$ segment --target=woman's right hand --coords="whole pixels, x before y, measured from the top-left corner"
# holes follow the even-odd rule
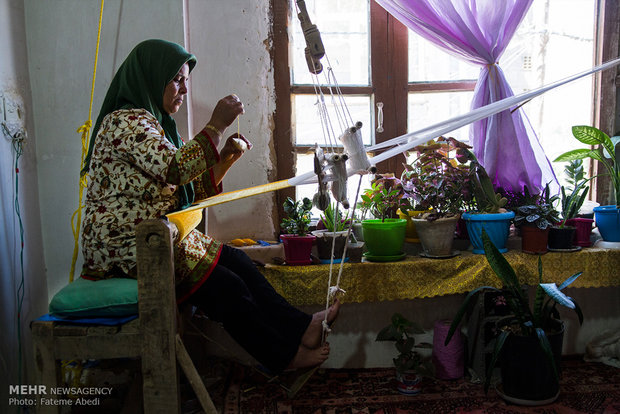
[[[211,118],[208,123],[219,130],[223,134],[224,132],[233,122],[239,115],[244,113],[244,109],[243,104],[237,96],[233,94],[234,95],[229,95],[219,100],[214,109]]]

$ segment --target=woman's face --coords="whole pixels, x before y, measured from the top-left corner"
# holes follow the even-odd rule
[[[174,78],[165,86],[163,97],[163,108],[167,114],[171,114],[176,113],[179,109],[183,102],[184,98],[187,93],[188,89],[187,89],[189,73],[189,65],[185,63]]]

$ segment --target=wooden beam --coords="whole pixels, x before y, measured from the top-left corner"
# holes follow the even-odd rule
[[[372,83],[375,91],[374,103],[383,102],[384,132],[375,132],[375,139],[378,144],[394,137],[401,136],[407,132],[407,107],[408,99],[407,94],[408,82],[408,35],[407,28],[373,0],[370,4],[371,10],[371,34]],[[392,172],[399,176],[403,169],[404,156],[398,155],[378,164],[378,172]]]

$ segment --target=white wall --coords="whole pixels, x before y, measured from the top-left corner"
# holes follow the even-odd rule
[[[270,48],[269,32],[270,31],[269,0],[250,1],[244,0],[188,0],[189,48],[197,57],[198,63],[191,76],[194,131],[199,131],[205,125],[218,99],[233,93],[237,94],[244,103],[246,113],[240,117],[239,128],[241,133],[254,144],[253,149],[245,154],[230,170],[223,183],[224,191],[231,191],[263,184],[274,181],[275,172],[273,168],[272,116],[275,109],[274,84],[269,52]],[[273,221],[274,193],[268,193],[210,208],[208,212],[208,233],[224,242],[238,237],[273,240],[275,230]],[[229,129],[225,136],[237,132],[237,121]]]
[[[2,211],[0,215],[0,301],[1,305],[0,320],[0,407],[5,407],[7,402],[8,384],[19,384],[18,365],[20,342],[23,362],[21,375],[22,383],[27,383],[32,371],[31,340],[28,322],[46,312],[47,306],[47,294],[40,227],[39,203],[37,188],[37,170],[35,156],[35,138],[26,49],[26,32],[24,28],[24,8],[22,0],[0,0],[0,105],[5,101],[8,106],[19,105],[20,117],[16,119],[17,112],[12,112],[11,133],[21,129],[28,135],[18,164],[19,174],[15,172],[16,153],[11,142],[0,129],[0,198]],[[21,240],[19,221],[15,209],[16,179],[19,185],[18,190],[19,209],[23,226],[23,285],[22,289]],[[22,294],[21,314],[21,342],[18,339],[18,303]],[[0,108],[0,122],[5,119]]]
[[[26,0],[26,22],[34,110],[36,115],[35,130],[43,138],[37,149],[42,226],[50,298],[68,282],[74,242],[69,219],[78,205],[78,172],[80,168],[80,137],[75,130],[87,120],[99,14],[100,0],[57,0],[49,2]],[[254,143],[254,147],[230,171],[224,182],[224,192],[269,182],[272,171],[272,114],[274,109],[273,80],[269,55],[269,1],[187,1],[189,32],[189,50],[198,57],[198,65],[192,74],[193,132],[199,131],[207,121],[218,99],[234,92],[245,102],[246,113],[240,118],[240,131]],[[139,41],[149,38],[162,38],[184,44],[184,0],[107,0],[105,5],[92,118],[94,122],[108,86],[116,70],[129,52]],[[209,233],[225,242],[236,237],[272,239],[274,231],[272,215],[274,194],[267,194],[209,209]],[[188,136],[187,115],[184,108],[176,117],[181,134]],[[228,130],[229,135],[237,131],[236,123]],[[76,277],[81,267],[81,255],[76,267]],[[252,230],[248,230],[247,219],[253,220]]]
[[[78,182],[80,166],[81,140],[75,130],[87,120],[99,15],[100,0],[58,0],[52,1],[26,0],[26,26],[36,134],[41,137],[37,150],[39,190],[43,239],[46,258],[48,285],[50,297],[68,283],[74,242],[70,222],[71,217],[78,204]],[[148,38],[162,38],[183,44],[183,8],[181,0],[109,0],[105,2],[92,120],[96,120],[100,106],[115,71],[136,44]],[[81,259],[76,266],[76,278],[81,268]],[[180,121],[180,131],[187,130]]]

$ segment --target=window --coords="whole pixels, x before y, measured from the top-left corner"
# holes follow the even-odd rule
[[[323,61],[324,66],[331,65],[354,116],[364,122],[363,135],[367,145],[387,140],[469,111],[479,68],[447,54],[409,30],[372,0],[305,0],[309,15],[321,32],[329,62]],[[618,41],[610,36],[617,25],[618,13],[611,0],[546,0],[534,2],[500,62],[515,95],[590,68],[598,55],[599,63],[618,55]],[[320,135],[320,125],[314,109],[314,93],[303,55],[304,43],[293,0],[274,1],[274,60],[276,67],[276,146],[280,179],[312,170],[312,155],[308,151]],[[588,77],[547,93],[522,105],[550,161],[577,141],[570,138],[570,126],[581,123],[597,125],[600,118],[598,106],[594,109],[592,95],[598,93],[603,102],[615,102],[615,96],[611,96]],[[395,157],[378,166],[381,172],[401,172],[404,159]],[[377,132],[377,104],[383,104],[384,133]],[[463,141],[468,141],[469,127],[464,127],[449,134]],[[311,196],[316,188],[297,188],[298,196]],[[563,165],[552,163],[559,179],[563,177]]]

